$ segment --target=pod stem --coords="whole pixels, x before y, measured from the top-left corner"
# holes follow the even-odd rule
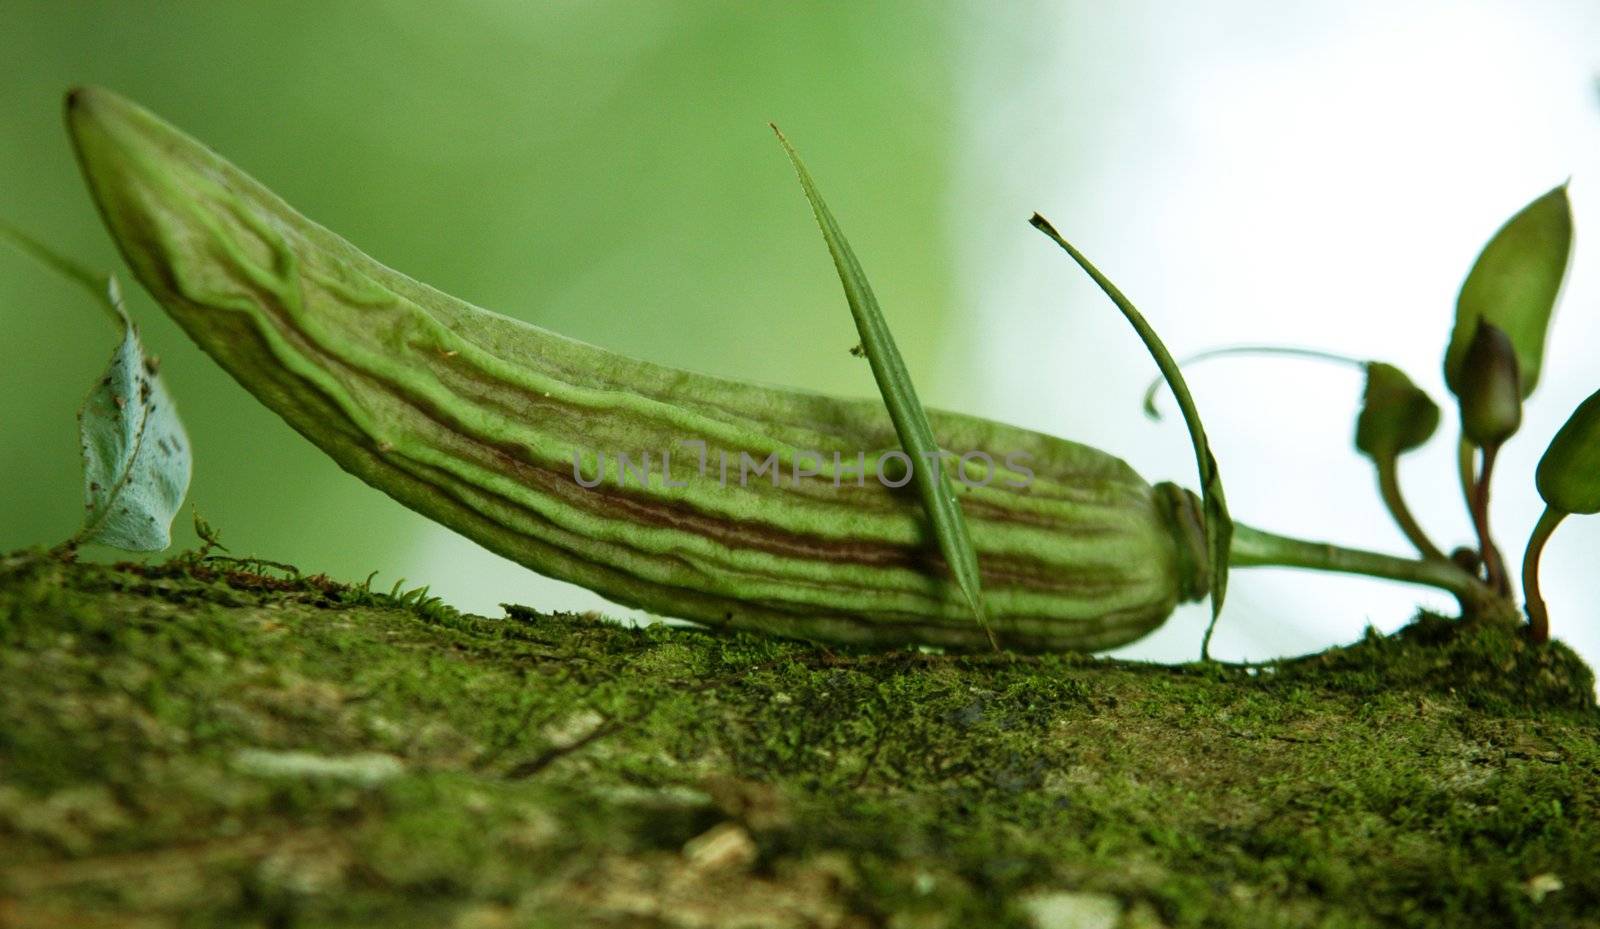
[[[1498,598],[1493,590],[1449,560],[1413,559],[1282,536],[1237,523],[1230,557],[1233,567],[1293,567],[1361,575],[1434,587],[1454,594],[1467,613],[1474,613]]]
[[[1446,556],[1431,540],[1409,509],[1405,501],[1399,485],[1398,472],[1398,455],[1375,459],[1380,495],[1394,520],[1404,534],[1426,560],[1445,560]]]
[[[1546,544],[1557,527],[1568,514],[1553,507],[1546,506],[1530,537],[1525,553],[1522,571],[1523,587],[1529,624],[1529,639],[1537,644],[1547,642],[1549,637],[1548,613],[1539,584],[1539,563]]]

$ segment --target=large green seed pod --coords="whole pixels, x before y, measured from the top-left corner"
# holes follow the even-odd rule
[[[68,121],[85,176],[115,240],[140,281],[183,328],[243,386],[349,471],[413,509],[542,574],[580,584],[618,602],[703,623],[821,640],[982,647],[988,642],[949,576],[916,495],[904,481],[897,437],[882,404],[751,385],[631,360],[466,304],[388,269],[298,213],[236,167],[159,118],[108,91],[82,88],[68,97]],[[928,411],[940,447],[966,456],[962,493],[995,631],[1008,648],[1098,650],[1129,642],[1159,626],[1179,601],[1203,597],[1206,569],[1192,495],[1169,484],[1153,488],[1122,461],[1092,448],[978,418]]]

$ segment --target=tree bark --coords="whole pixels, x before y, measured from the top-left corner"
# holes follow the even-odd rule
[[[1076,656],[959,655],[832,650],[802,643],[668,627],[625,628],[591,615],[547,615],[516,607],[501,619],[461,615],[422,594],[388,595],[256,562],[192,556],[161,566],[79,564],[39,551],[0,557],[0,926],[320,926],[1005,927],[1600,925],[1600,726],[1590,671],[1563,645],[1530,646],[1514,628],[1422,617],[1402,633],[1267,667],[1156,666]]]

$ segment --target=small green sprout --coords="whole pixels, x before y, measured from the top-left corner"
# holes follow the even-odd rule
[[[1394,365],[1373,361],[1364,363],[1366,382],[1361,411],[1358,416],[1354,442],[1357,449],[1373,461],[1376,469],[1381,497],[1400,529],[1426,559],[1443,559],[1444,555],[1432,541],[1412,514],[1401,493],[1398,476],[1398,461],[1401,456],[1424,445],[1436,431],[1440,418],[1438,405],[1402,371]]]
[[[1398,458],[1428,442],[1441,421],[1439,406],[1400,369],[1377,361],[1364,362],[1316,349],[1279,346],[1232,346],[1193,354],[1184,364],[1231,355],[1281,355],[1360,366],[1366,371],[1366,387],[1356,425],[1355,447],[1376,465],[1380,493],[1394,520],[1429,565],[1456,568],[1473,576],[1461,597],[1464,615],[1472,617],[1511,610],[1511,578],[1490,530],[1490,485],[1499,450],[1522,426],[1523,402],[1534,391],[1541,368],[1547,332],[1571,256],[1572,224],[1565,184],[1532,201],[1500,228],[1478,256],[1458,296],[1455,324],[1445,355],[1445,380],[1457,399],[1461,433],[1458,460],[1462,489],[1477,537],[1475,548],[1458,548],[1449,558],[1428,536],[1406,504],[1398,479]],[[1531,640],[1548,640],[1548,615],[1538,587],[1538,558],[1558,523],[1569,513],[1600,513],[1600,396],[1599,392],[1581,405],[1552,443],[1539,466],[1537,482],[1547,507],[1526,549],[1522,572]],[[1154,417],[1155,381],[1145,395],[1145,411]]]
[[[1531,639],[1541,642],[1548,640],[1548,613],[1539,587],[1539,563],[1544,547],[1559,524],[1567,515],[1600,513],[1600,390],[1582,402],[1552,440],[1536,469],[1536,486],[1546,506],[1529,540],[1523,563],[1523,582]]]
[[[1494,463],[1501,444],[1518,430],[1521,420],[1520,402],[1532,394],[1540,374],[1548,329],[1570,260],[1572,225],[1565,183],[1534,200],[1504,224],[1480,253],[1458,295],[1455,324],[1445,354],[1444,369],[1447,385],[1460,401],[1462,436],[1458,448],[1458,476],[1478,537],[1478,551],[1489,584],[1502,596],[1511,596],[1509,578],[1489,530],[1489,495]]]
[[[1488,583],[1503,595],[1510,595],[1509,581],[1502,556],[1494,544],[1489,526],[1489,497],[1492,474],[1500,448],[1520,427],[1522,418],[1522,389],[1517,354],[1507,333],[1481,317],[1458,377],[1457,393],[1464,441],[1481,450],[1481,460],[1469,497],[1469,507],[1479,542],[1479,550]]]

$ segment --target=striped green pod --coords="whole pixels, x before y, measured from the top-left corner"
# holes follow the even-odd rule
[[[881,401],[843,399],[716,378],[633,360],[469,305],[391,270],[298,213],[241,170],[147,111],[103,89],[80,89],[68,96],[68,123],[85,176],[113,237],[139,280],[192,338],[247,389],[350,472],[407,506],[540,573],[579,584],[620,603],[702,623],[826,641],[983,647],[988,643],[950,577],[916,494],[904,478],[896,434]],[[1204,596],[1206,568],[1194,497],[1174,485],[1150,486],[1121,460],[1092,448],[984,419],[930,410],[930,421],[951,469],[963,465],[961,491],[996,632],[1005,646],[1029,650],[1099,650],[1134,640],[1160,625],[1178,602]]]

